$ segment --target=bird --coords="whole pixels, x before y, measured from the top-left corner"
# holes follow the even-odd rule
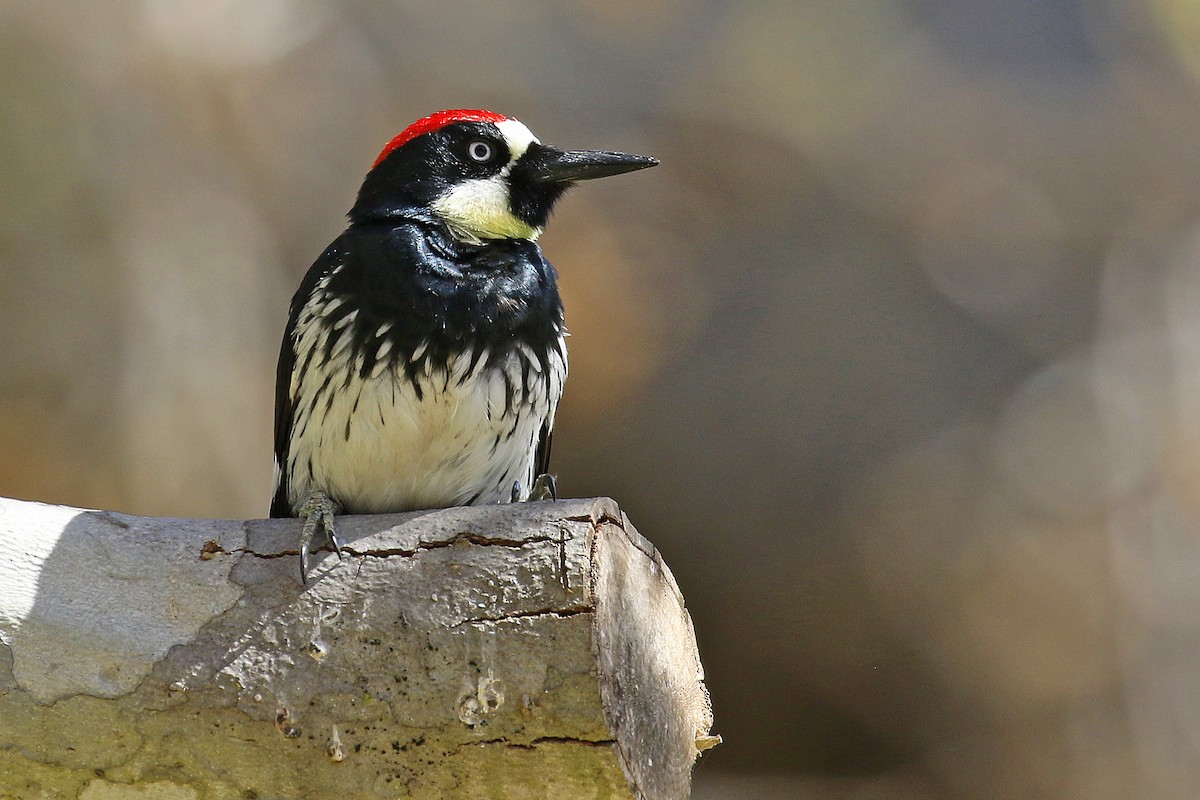
[[[310,551],[320,532],[341,558],[334,517],[553,498],[557,491],[548,471],[554,420],[568,371],[564,313],[555,271],[537,243],[557,202],[575,183],[656,166],[657,158],[604,150],[568,150],[545,145],[518,119],[482,109],[453,109],[436,112],[411,124],[385,144],[361,184],[344,230],[311,265],[291,301],[277,366],[271,518],[298,517],[304,520],[300,538],[300,578],[307,585]]]

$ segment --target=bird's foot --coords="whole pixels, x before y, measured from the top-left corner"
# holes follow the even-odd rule
[[[558,500],[558,482],[553,476],[543,473],[533,480],[533,486],[529,488],[529,495],[526,499],[526,503],[533,503],[537,500]],[[512,481],[512,492],[511,499],[512,503],[521,503],[522,488],[521,481]]]
[[[547,500],[557,500],[556,476],[544,473],[537,476],[525,501],[529,502]],[[519,480],[513,483],[510,500],[513,503],[521,502],[524,493],[522,484]]]
[[[301,580],[306,586],[311,546],[318,530],[322,531],[339,558],[343,557],[341,547],[336,535],[334,524],[334,516],[341,511],[338,505],[323,492],[317,491],[310,494],[298,511],[299,515],[304,521],[299,543]]]
[[[556,476],[546,473],[537,476],[531,488],[528,501],[557,500],[557,495]]]

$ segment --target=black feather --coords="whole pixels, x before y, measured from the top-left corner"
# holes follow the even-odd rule
[[[274,454],[280,474],[269,512],[271,518],[291,517],[295,515],[288,501],[288,463],[291,437],[294,421],[290,392],[291,376],[296,364],[296,353],[293,339],[300,314],[308,298],[321,278],[340,263],[339,254],[335,249],[336,243],[322,254],[306,274],[291,302],[277,366],[274,429]]]
[[[339,323],[348,328],[352,353],[362,364],[346,380],[370,380],[380,345],[388,341],[389,376],[396,373],[411,382],[418,400],[424,397],[420,379],[427,374],[449,374],[453,359],[470,352],[470,371],[500,366],[513,351],[531,350],[545,375],[551,352],[557,352],[563,332],[563,310],[556,282],[556,273],[535,243],[522,239],[489,240],[482,244],[465,243],[455,238],[443,222],[428,212],[409,208],[386,217],[357,220],[315,261],[292,300],[277,369],[275,436],[275,456],[283,474],[271,505],[271,517],[296,515],[289,504],[288,459],[296,412],[290,394],[292,373],[299,361],[304,369],[330,357],[335,336],[326,337],[325,353],[295,353],[297,325],[315,291],[322,291],[341,303],[331,314],[317,315],[313,324],[325,325],[331,333]],[[527,379],[520,394],[506,379],[506,413],[512,413],[529,391]],[[539,472],[547,467],[550,419],[546,421],[536,456]],[[331,405],[334,391],[356,391],[352,386],[323,387]],[[358,312],[351,322],[344,321],[351,312]],[[423,347],[420,358],[411,357]],[[317,287],[327,277],[324,290]],[[531,365],[523,363],[526,376]]]

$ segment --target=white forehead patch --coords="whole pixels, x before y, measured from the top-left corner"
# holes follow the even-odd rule
[[[508,146],[514,161],[522,156],[531,144],[540,142],[524,124],[514,119],[506,119],[495,123]]]

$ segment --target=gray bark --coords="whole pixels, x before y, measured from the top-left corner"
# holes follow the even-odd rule
[[[717,740],[708,734],[712,718],[690,621],[675,581],[657,553],[611,501],[601,498],[338,519],[346,558],[319,553],[307,589],[298,580],[298,520],[165,520],[0,499],[0,798],[323,798],[685,798],[696,754]]]

